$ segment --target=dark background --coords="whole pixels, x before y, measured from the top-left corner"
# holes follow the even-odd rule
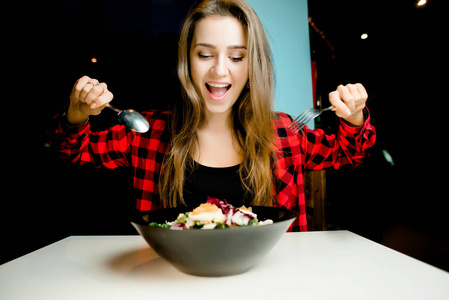
[[[165,109],[180,96],[175,72],[178,31],[183,19],[193,1],[179,0],[92,1],[82,0],[55,1],[41,1],[12,9],[15,16],[8,29],[7,54],[4,58],[8,80],[3,86],[3,96],[8,119],[5,123],[3,140],[5,175],[1,231],[4,241],[0,261],[4,262],[70,235],[81,234],[136,234],[128,221],[128,213],[133,200],[129,198],[132,177],[128,169],[106,170],[72,166],[58,161],[45,133],[52,116],[66,106],[73,83],[84,74],[107,83],[114,95],[113,105],[119,108],[152,109]],[[368,106],[379,137],[369,159],[361,167],[327,171],[327,216],[329,229],[347,229],[443,268],[449,269],[447,228],[445,206],[447,197],[444,185],[447,175],[445,140],[445,86],[439,78],[446,77],[444,68],[443,19],[437,17],[441,2],[430,0],[426,6],[418,8],[415,0],[382,1],[335,1],[309,0],[309,15],[320,34],[310,25],[311,57],[318,65],[318,80],[317,93],[326,105],[326,95],[340,84],[362,82],[369,92]],[[115,113],[105,110],[100,117],[91,118],[93,129],[103,129],[115,123]],[[328,114],[316,123],[330,133],[336,130],[336,118]],[[394,166],[385,160],[384,149],[393,157]],[[365,32],[370,36],[362,41],[359,36]],[[93,57],[97,58],[97,63],[90,62]]]
[[[369,96],[367,104],[377,131],[377,142],[371,153],[371,157],[358,169],[348,168],[327,171],[327,213],[329,229],[347,229],[417,258],[449,270],[449,250],[448,227],[445,205],[448,198],[444,187],[447,179],[446,147],[444,143],[447,130],[446,119],[443,108],[444,90],[442,63],[446,56],[442,43],[443,25],[438,13],[442,9],[441,2],[433,1],[422,7],[417,7],[417,1],[333,1],[309,0],[309,13],[315,25],[324,34],[324,38],[310,27],[312,58],[318,64],[318,93],[325,99],[327,94],[337,83],[360,82],[367,88]],[[320,126],[330,131],[336,130],[336,118],[321,118]],[[387,151],[393,159],[394,165],[388,164],[382,151]],[[368,40],[359,39],[362,33],[368,33]]]

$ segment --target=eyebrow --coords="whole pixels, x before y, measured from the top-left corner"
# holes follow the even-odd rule
[[[201,46],[213,49],[217,49],[218,48],[214,45],[207,43],[197,43],[194,47]],[[232,45],[227,47],[228,50],[239,49],[246,49],[248,48],[242,45]]]

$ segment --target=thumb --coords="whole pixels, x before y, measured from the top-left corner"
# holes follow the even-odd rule
[[[338,117],[343,118],[347,117],[351,115],[351,111],[350,110],[342,100],[338,91],[334,91],[330,93],[329,94],[329,100],[331,104],[336,108],[334,109],[333,109]]]

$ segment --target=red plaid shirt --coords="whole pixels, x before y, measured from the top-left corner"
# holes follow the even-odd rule
[[[167,123],[169,112],[153,111],[142,114],[149,120],[150,130],[143,134],[134,132],[127,129],[122,125],[117,125],[105,131],[91,132],[89,123],[73,128],[64,125],[64,117],[60,117],[55,130],[53,143],[58,145],[61,157],[74,163],[84,164],[91,163],[98,167],[115,168],[123,166],[132,167],[134,176],[133,184],[136,210],[145,211],[161,208],[160,200],[158,192],[158,184],[162,161],[169,147],[169,136],[167,128]],[[305,206],[303,169],[318,170],[329,167],[338,168],[342,165],[347,164],[358,165],[366,155],[366,150],[374,144],[376,137],[374,128],[370,123],[370,118],[365,109],[366,122],[360,127],[354,128],[342,121],[337,135],[326,135],[322,129],[311,130],[306,128],[305,135],[301,133],[295,134],[287,128],[293,119],[285,113],[278,113],[274,123],[275,135],[275,143],[277,150],[277,164],[273,172],[278,184],[274,189],[277,197],[277,206],[282,206],[298,212],[299,216],[288,231],[307,231],[307,223]]]

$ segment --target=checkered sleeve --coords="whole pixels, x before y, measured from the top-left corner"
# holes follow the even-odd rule
[[[116,168],[122,166],[130,166],[134,173],[133,182],[133,194],[135,202],[135,208],[139,211],[145,211],[162,208],[158,191],[158,185],[162,162],[170,144],[167,124],[170,113],[161,111],[142,112],[149,123],[150,129],[145,133],[137,133],[129,130],[122,125],[113,126],[108,130],[97,132],[91,132],[89,123],[76,127],[70,127],[65,124],[65,117],[57,115],[54,119],[54,124],[48,132],[51,143],[58,151],[61,159],[79,164],[92,164],[96,167]]]
[[[373,146],[375,139],[375,128],[371,125],[368,110],[365,110],[365,123],[360,127],[355,128],[342,121],[337,134],[328,135],[321,129],[312,130],[306,127],[303,132],[295,133],[288,128],[293,119],[285,113],[278,113],[275,122],[275,131],[276,137],[275,141],[277,161],[273,171],[275,178],[275,195],[277,202],[277,206],[282,206],[297,212],[298,216],[287,231],[307,231],[307,221],[304,191],[304,169],[319,170],[329,167],[339,168],[341,165],[348,164],[358,165],[367,154],[368,149]]]
[[[57,146],[59,157],[64,160],[81,165],[88,164],[92,164],[96,167],[116,168],[120,166],[130,166],[128,157],[129,149],[133,139],[134,134],[122,125],[116,125],[105,131],[91,132],[89,122],[77,127],[71,127],[67,126],[63,116],[59,116],[59,120],[56,130],[54,130],[52,143]]]
[[[304,168],[311,170],[319,170],[330,167],[337,169],[343,165],[350,164],[354,166],[359,165],[368,154],[368,149],[374,145],[376,138],[375,128],[371,125],[369,111],[364,109],[365,121],[363,125],[359,127],[352,127],[341,119],[339,129],[337,134],[326,135],[322,129],[311,130],[308,128],[304,129],[305,134],[302,140],[302,148],[305,152],[304,159]],[[304,133],[298,133],[299,136]]]

